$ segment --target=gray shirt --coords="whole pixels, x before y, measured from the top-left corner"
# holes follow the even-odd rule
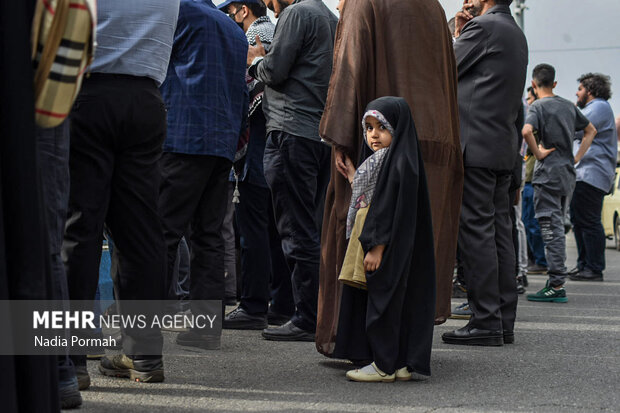
[[[278,20],[270,50],[264,58],[250,67],[249,74],[264,83],[265,89],[263,108],[267,121],[266,125],[267,133],[274,131],[281,131],[294,135],[319,141],[319,124],[324,109],[332,68],[333,50],[337,18],[325,5],[321,0],[298,0],[283,10]]]
[[[573,139],[575,132],[585,129],[590,122],[573,103],[559,96],[540,98],[530,106],[526,119],[524,124],[529,124],[537,131],[541,144],[546,148],[556,148],[543,161],[536,161],[532,183],[544,186],[547,191],[556,193],[561,196],[569,196],[574,188],[575,180],[575,169],[572,148]]]
[[[581,181],[593,186],[605,192],[609,192],[614,181],[618,146],[616,128],[613,112],[608,102],[602,99],[594,99],[586,105],[582,113],[590,120],[596,129],[597,133],[590,147],[579,163],[576,165],[577,181]],[[583,135],[580,133],[576,135],[573,145],[573,153],[576,154],[580,146]]]
[[[94,59],[89,70],[94,73],[107,73],[149,77],[153,79],[160,85],[165,79],[169,62],[179,10],[180,0],[144,0],[138,1],[116,0],[98,0],[97,5],[97,46]]]

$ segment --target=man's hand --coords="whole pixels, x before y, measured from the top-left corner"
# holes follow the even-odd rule
[[[541,161],[547,157],[551,152],[555,151],[555,148],[546,149],[541,144],[537,144],[534,134],[534,130],[531,124],[526,123],[522,130],[522,134],[524,139],[528,145],[529,149],[537,160]]]
[[[556,150],[556,148],[552,148],[548,149],[543,147],[541,143],[538,146],[538,150],[535,156],[537,160],[541,161],[547,157],[550,153]]]
[[[575,164],[581,161],[581,160],[587,151],[597,133],[596,128],[590,122],[584,130],[584,135],[581,141],[581,143],[577,153],[574,158],[574,162]]]
[[[455,18],[455,31],[453,34],[455,38],[458,38],[462,29],[467,22],[475,17],[468,11],[474,5],[468,0],[464,0],[463,7],[460,11],[456,13]]]
[[[248,50],[247,61],[247,65],[251,67],[253,60],[257,57],[265,56],[266,52],[264,46],[263,46],[259,36],[257,34],[256,39],[256,46],[249,46]]]
[[[272,10],[274,13],[275,18],[277,19],[282,10],[279,1],[275,1],[270,2],[272,3]]]
[[[370,250],[366,255],[364,259],[364,270],[367,272],[373,272],[377,270],[381,264],[382,260],[383,253],[385,249],[385,245],[377,245]]]

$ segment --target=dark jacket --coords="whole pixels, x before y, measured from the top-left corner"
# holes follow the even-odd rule
[[[521,98],[525,83],[528,58],[528,50],[526,38],[512,17],[508,6],[497,5],[481,16],[474,18],[465,25],[454,45],[458,71],[458,95],[460,119],[461,143],[465,167],[477,167],[509,171],[514,168],[517,149],[517,133],[515,125],[521,105]]]
[[[281,131],[319,141],[319,123],[324,109],[332,67],[333,51],[337,18],[325,5],[321,0],[298,0],[283,10],[277,23],[270,51],[260,62],[250,67],[249,74],[266,84],[263,108],[267,121],[267,132]]]

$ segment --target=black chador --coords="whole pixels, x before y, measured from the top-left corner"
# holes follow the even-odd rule
[[[380,266],[376,271],[367,273],[367,291],[344,285],[334,357],[350,359],[354,361],[374,361],[383,372],[391,374],[397,369],[407,366],[409,370],[429,377],[435,306],[435,269],[432,222],[426,177],[414,123],[408,104],[404,99],[395,97],[383,97],[369,103],[365,111],[375,110],[381,113],[394,129],[391,146],[378,177],[377,184],[359,240],[365,253],[377,245],[386,245]]]

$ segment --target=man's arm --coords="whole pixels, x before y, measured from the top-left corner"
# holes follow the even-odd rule
[[[257,62],[252,64],[249,69],[250,75],[255,78],[270,86],[278,85],[287,79],[292,68],[302,48],[304,36],[305,24],[296,11],[292,10],[288,10],[280,17],[273,40],[272,40],[270,52]]]
[[[590,122],[584,130],[584,135],[581,141],[581,143],[578,151],[574,158],[574,162],[577,163],[581,160],[587,151],[591,144],[597,132],[597,131],[593,124]]]
[[[481,59],[485,56],[485,51],[488,34],[475,20],[470,20],[465,26],[461,32],[459,37],[455,40],[454,49],[457,65],[458,78],[460,78],[465,74]]]
[[[537,145],[536,140],[533,133],[534,129],[532,125],[528,123],[523,126],[522,135],[527,143],[530,150],[537,160],[541,161],[548,156],[551,152],[555,151],[555,148],[546,149],[541,145]]]
[[[469,9],[471,6],[471,2],[464,0],[463,9],[456,13],[455,18],[455,29],[452,34],[454,38],[458,38],[465,24],[475,17],[470,13]]]

